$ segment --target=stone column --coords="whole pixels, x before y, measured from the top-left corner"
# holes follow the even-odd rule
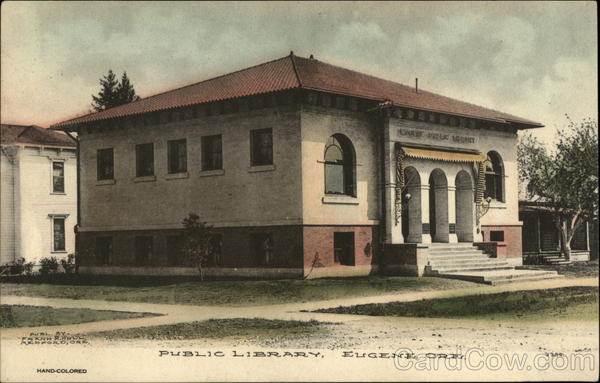
[[[422,228],[421,239],[421,243],[428,244],[432,242],[430,231],[431,231],[429,219],[429,190],[430,188],[428,184],[422,185],[420,186],[421,208],[421,218]]]
[[[421,186],[417,184],[418,185],[409,185],[407,188],[407,192],[411,194],[411,198],[408,202],[408,237],[407,242],[412,243],[421,243],[423,239],[422,236],[422,212],[421,206],[422,202],[421,195]]]
[[[449,233],[449,238],[448,243],[458,243],[458,237],[456,233],[456,186],[448,184],[448,211]]]

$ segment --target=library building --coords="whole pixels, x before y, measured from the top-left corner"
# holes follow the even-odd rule
[[[206,275],[217,277],[265,278],[292,278],[380,274],[405,275],[440,275],[470,271],[510,269],[522,264],[522,224],[519,219],[517,156],[517,131],[542,127],[540,123],[423,90],[416,83],[405,85],[291,53],[285,57],[135,101],[131,103],[64,121],[51,127],[77,137],[79,143],[77,253],[80,272],[101,274],[192,275],[198,272],[183,251],[183,219],[193,212],[214,229],[214,255],[206,268]]]

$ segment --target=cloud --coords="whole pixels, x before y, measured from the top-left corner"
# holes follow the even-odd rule
[[[2,5],[2,121],[47,124],[87,110],[92,94],[99,90],[98,79],[110,68],[119,73],[127,69],[138,94],[145,96],[284,56],[291,50],[301,55],[314,54],[318,59],[388,79],[412,85],[418,76],[422,88],[543,122],[549,126],[561,123],[563,114],[597,117],[597,57],[596,7],[594,3],[464,3],[410,2],[388,3],[289,3],[275,2],[253,3],[211,3],[115,2],[69,3],[13,2]]]

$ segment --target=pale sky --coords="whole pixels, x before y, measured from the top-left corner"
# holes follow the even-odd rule
[[[557,127],[566,125],[565,112],[575,120],[598,116],[596,2],[553,2],[495,3],[473,2],[438,3],[424,2],[357,3],[351,2],[282,3],[106,2],[7,2],[1,8],[1,123],[49,125],[90,110],[91,95],[99,91],[98,79],[111,68],[119,75],[126,70],[138,94],[143,97],[288,55],[290,50],[307,58],[311,53],[320,60],[409,85],[418,77],[420,88],[538,121],[548,126],[535,132],[549,139]]]

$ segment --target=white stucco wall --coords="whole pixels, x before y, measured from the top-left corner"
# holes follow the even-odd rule
[[[15,204],[18,202],[15,197],[14,190],[15,179],[18,175],[17,168],[14,164],[17,147],[2,147],[2,153],[0,153],[0,175],[1,179],[0,186],[0,264],[4,264],[8,262],[13,261],[16,253],[15,222]]]
[[[74,235],[73,228],[77,221],[76,158],[74,149],[64,151],[52,148],[28,147],[20,146],[17,151],[15,163],[11,165],[3,157],[2,164],[2,234],[3,238],[2,251],[2,263],[14,260],[17,257],[23,257],[28,261],[37,262],[40,258],[54,256],[61,258],[74,251]],[[53,252],[52,221],[50,215],[65,215],[65,251]],[[65,193],[52,193],[52,159],[64,161]],[[12,237],[14,242],[8,241],[4,244],[4,237]],[[9,196],[10,186],[14,186],[14,194]],[[10,185],[13,181],[12,174],[14,174],[14,185]]]

